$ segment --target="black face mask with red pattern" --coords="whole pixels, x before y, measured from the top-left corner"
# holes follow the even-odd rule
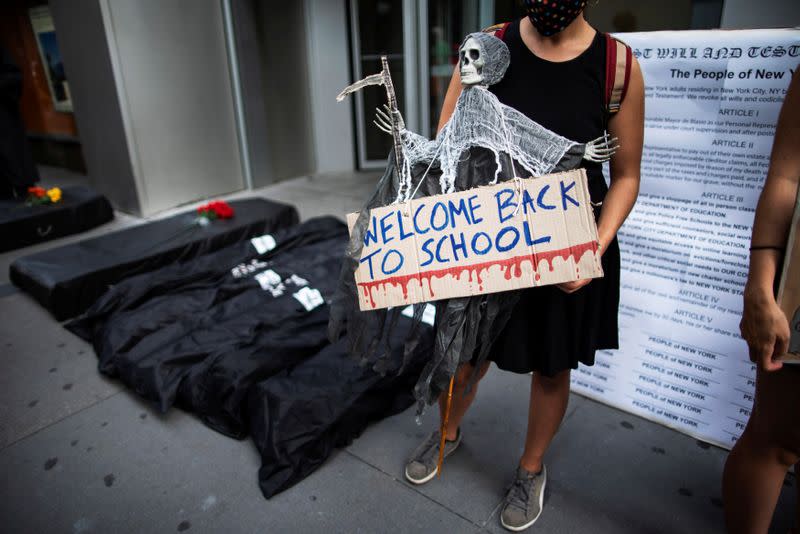
[[[523,0],[523,5],[531,22],[540,34],[544,36],[551,36],[562,31],[579,16],[587,4],[587,0]]]

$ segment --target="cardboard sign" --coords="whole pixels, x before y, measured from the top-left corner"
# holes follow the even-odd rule
[[[591,207],[585,170],[579,170],[506,182],[465,191],[413,200],[409,202],[373,209],[370,213],[359,266],[355,276],[359,290],[361,310],[369,310],[436,300],[560,283],[583,278],[601,277],[603,273],[599,259],[597,230]],[[350,214],[347,219],[351,230],[359,214]]]

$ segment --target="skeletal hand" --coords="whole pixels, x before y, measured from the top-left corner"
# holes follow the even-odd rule
[[[617,150],[619,146],[617,137],[609,138],[604,134],[603,136],[587,143],[586,142],[583,158],[589,161],[602,163],[608,161]]]
[[[379,108],[376,108],[375,120],[372,122],[382,131],[391,135],[393,134],[392,115],[394,116],[398,132],[405,129],[404,121],[399,110],[392,111],[387,104],[383,104],[384,111]]]

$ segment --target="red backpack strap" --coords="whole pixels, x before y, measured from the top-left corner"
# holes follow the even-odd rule
[[[505,23],[499,23],[484,29],[483,32],[488,33],[492,33],[496,37],[504,41],[504,36],[507,29],[511,22],[507,22]]]
[[[615,114],[619,109],[620,105],[626,94],[629,82],[632,59],[632,51],[630,47],[624,43],[612,37],[608,34],[605,34],[606,42],[606,68],[605,99],[606,109],[609,114]]]

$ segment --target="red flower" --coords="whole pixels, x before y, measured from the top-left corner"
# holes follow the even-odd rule
[[[228,219],[234,217],[234,211],[229,204],[224,201],[218,201],[209,202],[208,204],[198,207],[197,210],[199,215],[211,219]]]
[[[46,191],[44,188],[37,186],[33,187],[29,187],[28,190],[29,195],[34,196],[38,198],[44,197],[46,195]]]
[[[230,205],[223,201],[218,201],[213,208],[219,218],[225,219],[232,218],[234,214],[234,210],[232,209]]]

